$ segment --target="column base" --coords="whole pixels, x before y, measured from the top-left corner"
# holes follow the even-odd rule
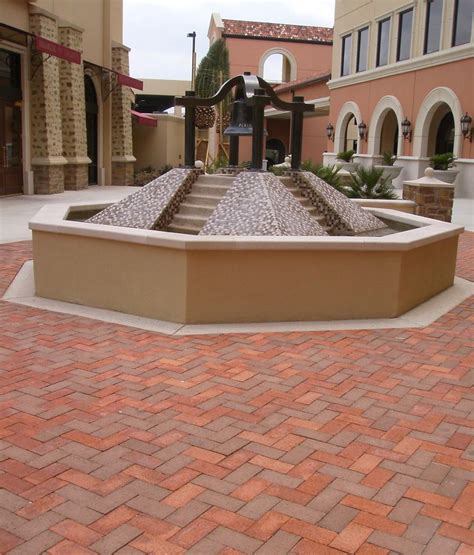
[[[454,194],[454,188],[418,186],[410,184],[405,184],[403,190],[403,199],[416,202],[415,214],[421,216],[438,220],[445,222],[451,222]]]
[[[38,166],[32,166],[34,177],[34,194],[55,194],[64,192],[64,165],[40,165]]]
[[[134,182],[134,162],[112,162],[112,185],[121,186],[132,186]]]
[[[69,164],[64,167],[64,190],[80,190],[87,189],[89,185],[88,180],[88,166],[84,164]]]

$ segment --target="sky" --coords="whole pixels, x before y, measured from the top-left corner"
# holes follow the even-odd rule
[[[216,11],[222,18],[319,26],[333,26],[335,0],[215,0],[124,0],[124,43],[132,49],[130,55],[130,74],[137,78],[176,79],[191,79],[191,64],[192,40],[186,36],[193,31],[197,33],[196,44],[197,62],[207,53],[208,47],[207,35],[211,14]]]

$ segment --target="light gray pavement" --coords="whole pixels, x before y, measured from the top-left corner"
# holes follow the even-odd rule
[[[139,188],[133,187],[107,186],[106,187],[92,186],[85,190],[79,191],[67,191],[61,194],[49,195],[16,196],[0,198],[0,244],[31,239],[31,233],[28,227],[28,222],[44,204],[57,203],[92,202],[90,203],[119,201]],[[453,223],[464,226],[466,230],[474,231],[474,199],[458,199],[454,200],[453,217]]]

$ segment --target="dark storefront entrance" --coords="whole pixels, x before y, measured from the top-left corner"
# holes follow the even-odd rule
[[[0,196],[16,194],[21,194],[23,189],[22,144],[21,115],[22,96],[21,91],[21,74],[20,55],[15,53],[0,49]]]
[[[92,79],[89,75],[85,75],[84,80],[85,90],[86,112],[87,151],[87,154],[91,161],[88,168],[88,174],[89,184],[98,184],[98,105],[96,89]]]

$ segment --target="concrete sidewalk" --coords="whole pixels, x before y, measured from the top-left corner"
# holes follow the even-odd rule
[[[0,198],[0,243],[7,243],[26,240],[31,240],[31,233],[28,227],[28,223],[40,208],[46,204],[56,203],[57,204],[79,202],[114,202],[120,200],[139,189],[138,187],[107,186],[92,186],[87,189],[79,191],[67,191],[61,194],[51,195],[33,195],[29,196],[23,195]]]

